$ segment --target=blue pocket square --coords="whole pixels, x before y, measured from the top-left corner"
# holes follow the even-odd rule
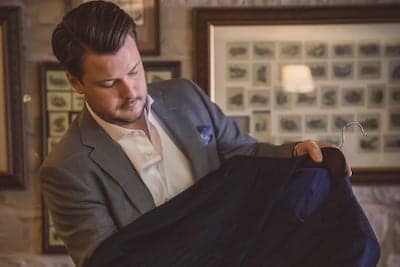
[[[209,144],[211,141],[213,137],[213,131],[211,126],[209,125],[205,125],[201,126],[197,126],[197,129],[204,144]]]

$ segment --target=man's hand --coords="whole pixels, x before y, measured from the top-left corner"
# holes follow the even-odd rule
[[[310,140],[306,140],[302,142],[297,144],[294,149],[294,156],[301,156],[307,154],[309,154],[310,158],[314,161],[318,163],[322,162],[323,158],[321,150],[322,147],[333,147],[337,148],[335,145],[327,143],[316,141]],[[347,164],[346,168],[346,172],[348,176],[352,176],[352,171],[350,165]]]

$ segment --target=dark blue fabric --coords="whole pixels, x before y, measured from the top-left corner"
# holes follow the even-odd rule
[[[323,203],[330,191],[331,187],[331,180],[328,170],[321,168],[301,168],[295,170],[289,183],[286,187],[279,200],[282,204],[284,206],[291,210],[297,218],[303,221],[307,217],[317,209]]]
[[[325,170],[318,168],[303,168],[302,161],[290,159],[240,157],[231,158],[216,171],[205,177],[193,186],[170,201],[144,215],[103,242],[96,250],[85,266],[94,267],[112,266],[117,267],[167,266],[182,267],[246,266],[287,267],[371,267],[376,266],[379,258],[379,245],[366,217],[353,194],[347,178],[333,179]]]

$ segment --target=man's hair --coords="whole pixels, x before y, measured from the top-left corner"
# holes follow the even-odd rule
[[[81,80],[83,75],[83,62],[85,53],[90,51],[101,54],[109,54],[116,53],[123,45],[128,33],[136,42],[136,26],[134,20],[118,6],[110,2],[98,1],[91,1],[81,5],[67,13],[62,20],[56,27],[52,35],[52,43],[53,53],[63,66],[74,76]]]

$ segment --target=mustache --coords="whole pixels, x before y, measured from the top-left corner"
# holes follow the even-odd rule
[[[128,106],[135,103],[135,102],[142,101],[143,101],[143,97],[139,97],[141,96],[133,98],[132,98],[125,101],[120,105],[123,106]]]

